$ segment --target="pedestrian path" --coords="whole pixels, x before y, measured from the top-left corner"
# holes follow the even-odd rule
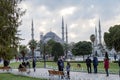
[[[120,77],[118,75],[110,74],[109,77],[105,77],[107,76],[104,74],[93,74],[95,73],[90,74],[81,72],[70,72],[70,80],[120,80]],[[34,77],[39,78],[44,78],[48,79],[53,78],[51,80],[55,79],[53,80],[59,80],[59,77],[58,76],[50,77],[48,71],[50,69],[38,68],[37,68],[35,73],[32,68],[30,71],[31,71],[30,74],[24,73],[25,72],[22,73],[17,71],[19,70],[15,69],[14,69],[11,71],[9,72],[17,75],[22,75]],[[0,71],[0,73],[2,72],[4,71]]]

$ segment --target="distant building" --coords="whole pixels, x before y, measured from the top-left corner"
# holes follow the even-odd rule
[[[45,35],[42,33],[40,34],[40,41],[42,44],[47,43],[49,40],[54,40],[55,42],[59,42],[59,43],[63,44],[65,43],[68,44],[68,30],[67,30],[67,24],[66,24],[66,28],[64,28],[64,18],[62,17],[62,23],[61,23],[61,28],[60,31],[61,31],[61,37],[58,36],[55,32],[52,31],[47,32]],[[66,49],[66,51],[65,51],[67,55],[68,50]],[[41,48],[43,48],[41,47]],[[66,29],[66,30],[65,29]],[[42,49],[41,49],[42,50]],[[42,51],[41,52],[42,52]]]
[[[53,40],[62,44],[65,42],[58,36],[58,35],[51,31],[49,32],[44,35],[43,34],[43,39],[44,43],[46,43],[50,40],[52,39]]]
[[[102,42],[102,35],[101,35],[102,29],[101,29],[101,24],[99,19],[99,25],[98,25],[98,28],[95,27],[95,36],[96,38],[95,37],[94,46],[93,46],[93,52],[92,52],[92,55],[96,55],[96,56],[104,56],[105,51],[109,53],[109,56],[112,56],[116,54],[116,52],[114,48],[110,50],[108,50],[105,44],[104,41]],[[97,32],[98,32],[98,35],[97,35]],[[97,29],[98,29],[98,30]]]
[[[68,32],[67,32],[67,26],[66,26],[66,34],[64,29],[64,18],[62,17],[62,27],[61,27],[62,33],[61,33],[62,37],[60,37],[55,33],[54,32],[50,31],[46,33],[45,35],[42,34],[40,36],[41,41],[43,41],[44,43],[47,43],[48,41],[51,40],[51,39],[54,40],[55,42],[59,42],[59,43],[64,44],[64,43],[68,43]],[[66,35],[66,38],[63,36]],[[67,40],[65,41],[65,39]],[[66,24],[66,25],[68,25]]]

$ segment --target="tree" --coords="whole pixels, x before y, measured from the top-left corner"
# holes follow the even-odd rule
[[[35,49],[37,45],[37,41],[33,39],[34,40],[30,40],[28,44],[30,49],[31,49],[32,53],[32,57],[34,58],[34,49]]]
[[[28,50],[26,46],[24,45],[20,45],[19,48],[20,54],[21,54],[23,58],[23,63]]]
[[[53,53],[52,52],[52,48],[53,46],[56,42],[55,41],[51,39],[51,40],[48,41],[46,45],[46,52],[49,54]]]
[[[84,55],[88,55],[92,53],[92,46],[91,42],[83,41],[79,41],[81,42],[76,43],[73,48],[72,51],[73,54],[76,55],[81,56],[82,54],[84,60]]]
[[[60,56],[64,56],[64,53],[62,45],[59,43],[57,42],[53,45],[52,50],[52,54],[54,57],[54,61],[57,61]]]
[[[25,12],[26,11],[22,11],[21,8],[18,7],[18,4],[23,0],[0,0],[0,57],[1,57],[5,60],[9,60],[13,58],[15,54],[16,53],[17,53],[18,42],[20,39],[21,38],[17,37],[17,34],[16,36],[18,29],[19,25],[21,25],[21,21],[20,18]]]
[[[114,26],[109,28],[109,32],[105,32],[104,35],[104,40],[108,49],[110,49],[115,48],[115,49],[118,53],[120,50],[120,44],[119,46],[120,42],[120,25],[116,25]]]
[[[93,43],[94,44],[95,39],[95,35],[93,33],[90,37],[90,39]]]

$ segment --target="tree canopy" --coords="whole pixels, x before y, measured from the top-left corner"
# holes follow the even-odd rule
[[[27,46],[23,45],[20,45],[19,47],[19,51],[23,58],[23,62],[24,62],[24,58],[28,52]]]
[[[37,41],[33,39],[34,40],[30,40],[28,44],[30,49],[31,49],[33,58],[34,56],[34,50],[37,46]]]
[[[90,39],[94,44],[95,39],[95,35],[93,33],[90,37]]]
[[[109,28],[109,31],[104,33],[104,40],[108,49],[116,48],[115,49],[118,53],[120,50],[120,25],[116,25],[114,26]]]
[[[21,22],[20,18],[25,12],[26,11],[22,11],[21,8],[18,7],[18,4],[23,0],[0,0],[0,57],[4,59],[11,59],[16,52],[14,51],[17,51],[17,47],[19,46],[17,46],[19,42],[20,38],[18,37],[17,36],[18,28],[20,24],[21,26]]]
[[[46,45],[46,52],[47,54],[51,54],[52,52],[52,48],[53,46],[56,42],[55,41],[51,39],[51,40],[48,41]]]
[[[54,57],[54,61],[57,61],[60,56],[64,56],[64,53],[62,45],[59,43],[57,42],[53,45],[52,50],[52,54]]]
[[[92,46],[91,42],[83,41],[79,41],[81,42],[76,43],[73,48],[72,51],[73,54],[76,55],[81,56],[88,55],[92,53]]]

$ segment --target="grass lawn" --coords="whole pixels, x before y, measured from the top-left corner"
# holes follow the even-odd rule
[[[15,75],[7,73],[0,73],[0,80],[48,80],[46,79],[34,78],[30,77],[22,76]]]
[[[83,61],[83,63],[80,63],[78,64],[81,64],[81,68],[78,68],[77,65],[78,63],[75,62],[70,63],[71,65],[71,71],[78,71],[87,72],[86,65]],[[119,68],[117,63],[110,62],[110,66],[109,71],[111,73],[118,74]],[[57,63],[55,62],[46,62],[46,67],[48,68],[57,69]],[[98,66],[98,72],[101,73],[105,73],[104,66],[103,67],[103,62],[100,62]],[[16,68],[17,69],[20,63],[21,62],[14,62],[16,63],[12,63],[9,65],[13,68]],[[44,62],[37,62],[37,63],[36,67],[39,68],[43,68],[44,66]],[[66,67],[66,62],[64,63],[65,65]],[[31,65],[32,68],[32,63],[30,63]],[[93,66],[91,67],[93,68]],[[93,70],[94,69],[92,69],[92,70]]]
[[[71,64],[71,71],[78,71],[87,72],[86,63],[78,63],[81,64],[81,68],[79,68],[78,69],[77,64],[79,64],[74,62],[69,64]],[[110,66],[109,71],[111,73],[118,74],[119,68],[118,64],[116,63],[110,62]],[[55,62],[46,62],[47,68],[57,69],[57,63]],[[100,62],[98,66],[98,72],[101,73],[105,73],[104,66],[103,62]],[[37,62],[37,67],[43,67],[44,63],[42,62]],[[66,62],[64,63],[65,65],[66,67]],[[91,67],[93,68],[93,66]],[[93,69],[91,70],[93,71]]]

